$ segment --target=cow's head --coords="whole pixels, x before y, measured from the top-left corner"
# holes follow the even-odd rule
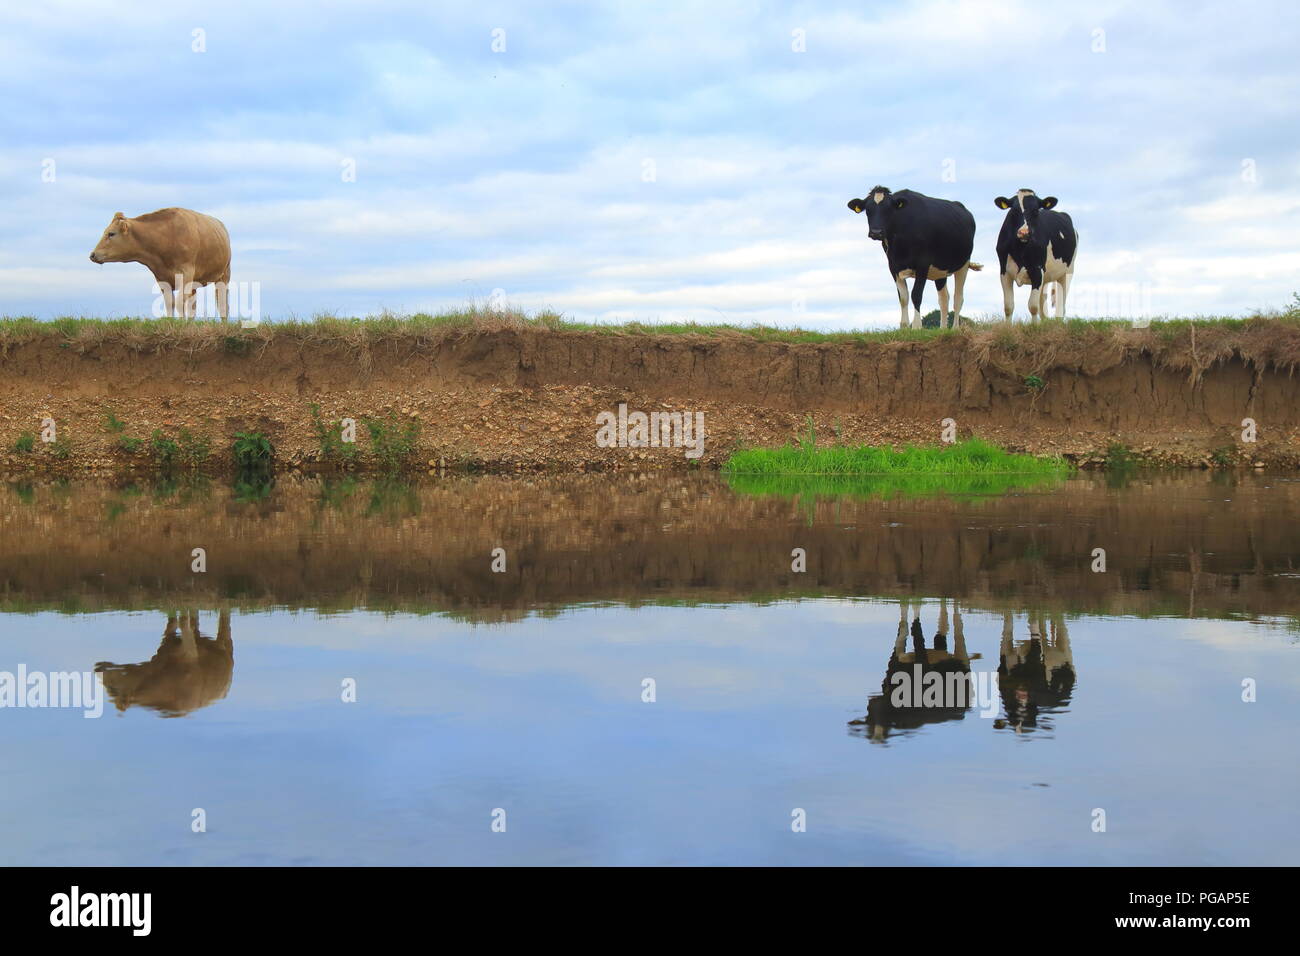
[[[1009,198],[1000,196],[995,199],[995,206],[1008,211],[1006,221],[1014,227],[1017,240],[1028,243],[1038,231],[1039,214],[1041,210],[1049,210],[1056,206],[1058,199],[1050,196],[1040,199],[1031,189],[1019,189],[1014,197]]]
[[[889,222],[897,210],[906,207],[907,200],[903,197],[893,195],[890,189],[882,186],[876,186],[862,199],[853,199],[848,202],[848,207],[855,213],[866,213],[869,229],[869,238],[876,240],[884,240]]]
[[[139,245],[131,234],[131,223],[122,212],[117,212],[105,230],[99,242],[89,255],[90,261],[98,263],[135,261],[135,256],[140,252]]]

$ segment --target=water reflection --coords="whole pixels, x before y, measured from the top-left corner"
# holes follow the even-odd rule
[[[129,664],[97,663],[94,670],[102,676],[104,687],[119,713],[135,705],[156,711],[164,717],[180,717],[225,698],[231,685],[233,670],[233,650],[229,610],[219,610],[216,637],[204,636],[200,631],[198,611],[186,610],[168,615],[158,649],[148,661]]]
[[[972,701],[970,690],[970,661],[981,656],[969,654],[966,647],[962,616],[957,602],[953,601],[952,648],[948,647],[949,629],[948,600],[941,599],[938,620],[928,649],[921,621],[922,602],[901,601],[896,638],[879,694],[869,697],[866,718],[850,721],[851,732],[861,733],[874,742],[883,742],[892,734],[912,732],[926,725],[963,719]],[[909,605],[914,608],[910,628],[907,621]],[[911,651],[906,649],[910,633]]]
[[[992,686],[987,672],[973,673],[969,662],[983,656],[967,650],[964,623],[958,601],[952,601],[952,646],[950,650],[948,598],[939,601],[937,622],[928,648],[921,619],[923,603],[900,600],[897,633],[880,692],[869,697],[866,716],[849,722],[850,732],[881,744],[895,736],[906,736],[928,725],[962,720],[972,708],[992,718]],[[1014,613],[1004,610],[996,678],[1002,714],[991,723],[995,730],[1011,730],[1018,734],[1052,729],[1054,715],[1068,711],[1076,677],[1066,618],[1061,613],[1025,612],[1025,639],[1014,638]],[[908,622],[909,606],[913,610],[910,628]]]
[[[704,474],[453,479],[417,484],[282,479],[264,493],[221,486],[0,485],[0,673],[98,670],[117,711],[146,719],[88,720],[69,710],[24,708],[0,712],[0,843],[14,862],[100,864],[736,863],[1294,863],[1300,770],[1283,760],[1300,706],[1300,482],[1250,477],[1133,476],[1122,489],[1085,475],[1056,488],[984,498],[744,492]],[[158,820],[183,820],[199,800],[224,823],[202,838]],[[505,840],[485,826],[484,808],[503,806],[521,823]],[[1125,823],[1103,839],[1090,830],[1087,808],[1107,806]],[[806,806],[817,825],[792,841],[789,809]],[[1267,680],[1257,705],[1239,698],[1242,678]],[[339,699],[346,678],[361,682],[361,705]],[[240,676],[233,680],[232,623],[241,627]],[[192,548],[207,549],[207,573],[193,573]],[[640,698],[647,675],[659,682],[654,705]],[[1241,813],[1240,779],[1251,779],[1250,813]],[[505,572],[491,569],[495,547],[507,553]]]
[[[1022,641],[1014,640],[1012,614],[1004,614],[998,669],[999,687],[1005,716],[994,723],[995,729],[1012,729],[1016,733],[1052,729],[1052,715],[1066,711],[1071,699],[1076,678],[1067,625],[1063,615],[1054,613],[1048,618],[1041,612],[1028,614],[1028,638]]]

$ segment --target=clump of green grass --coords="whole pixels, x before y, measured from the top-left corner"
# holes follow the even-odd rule
[[[370,436],[372,452],[384,468],[389,472],[399,470],[408,462],[415,452],[420,430],[419,422],[412,419],[402,420],[390,412],[386,419],[368,418],[364,421]]]
[[[139,438],[126,435],[122,435],[117,439],[116,446],[122,451],[131,455],[137,454],[144,444],[144,440]]]
[[[726,475],[805,476],[918,476],[1065,475],[1071,470],[1069,464],[1061,459],[1008,452],[986,441],[973,438],[947,446],[927,447],[910,445],[898,450],[885,446],[843,446],[817,447],[811,430],[807,439],[775,449],[741,449],[732,454],[722,468]]]
[[[19,454],[29,454],[34,450],[36,438],[34,434],[30,431],[23,431],[14,444],[14,451]]]

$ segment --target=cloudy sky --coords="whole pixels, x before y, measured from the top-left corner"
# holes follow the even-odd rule
[[[521,3],[115,3],[58,1],[0,12],[0,200],[8,213],[0,244],[0,315],[148,315],[153,282],[142,265],[93,265],[86,257],[115,210],[134,215],[177,204],[222,218],[233,237],[233,281],[256,282],[263,317],[433,310],[498,299],[529,310],[551,308],[576,318],[758,322],[832,329],[894,325],[898,306],[881,251],[845,204],[877,183],[962,200],[978,219],[975,259],[987,267],[967,283],[967,314],[1001,313],[993,247],[1000,217],[991,200],[1024,185],[1058,197],[1082,234],[1071,312],[1082,315],[1242,314],[1285,304],[1300,287],[1300,71],[1294,49],[1300,10],[1290,1],[1213,4],[1103,1],[1074,5],[1023,2],[793,3],[525,4]]]

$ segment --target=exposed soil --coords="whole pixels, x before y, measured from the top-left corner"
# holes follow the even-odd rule
[[[152,471],[147,449],[129,453],[118,447],[121,435],[147,440],[156,430],[175,438],[183,427],[212,441],[211,471],[229,467],[233,434],[255,430],[271,438],[279,467],[311,471],[325,467],[310,408],[317,403],[326,419],[396,416],[421,426],[411,465],[498,471],[687,468],[693,465],[681,448],[599,448],[596,416],[625,402],[631,410],[704,412],[708,438],[700,465],[716,468],[737,444],[780,445],[805,432],[810,415],[820,442],[937,444],[944,418],[955,420],[959,436],[978,435],[1013,450],[1065,456],[1082,464],[1098,464],[1116,442],[1153,462],[1196,466],[1300,466],[1300,381],[1294,375],[1300,332],[1295,323],[1261,320],[1234,331],[1208,326],[1170,338],[1147,330],[1118,330],[1086,336],[985,329],[919,340],[797,343],[761,341],[741,335],[637,334],[558,330],[528,325],[447,329],[445,334],[328,339],[261,329],[201,332],[164,342],[109,335],[69,338],[49,333],[0,344],[0,472],[9,475]],[[55,419],[59,441],[19,454],[14,446],[24,432],[38,435],[43,418]],[[360,470],[375,469],[364,427],[359,426]],[[1242,419],[1257,422],[1257,442],[1242,442]],[[116,434],[103,424],[110,410],[126,427]]]

